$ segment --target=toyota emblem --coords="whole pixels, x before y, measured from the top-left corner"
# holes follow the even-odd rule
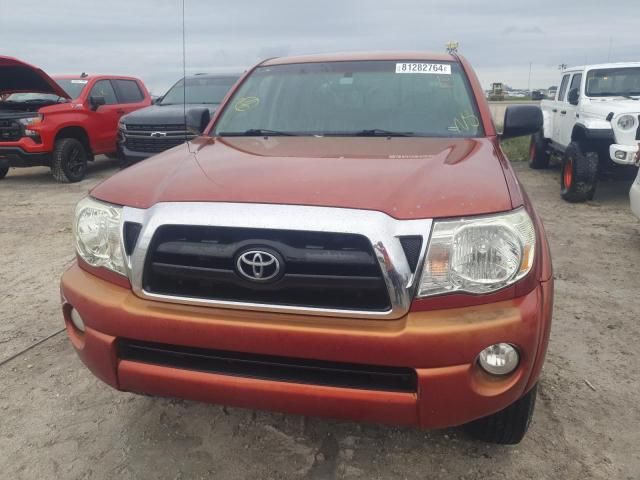
[[[242,253],[237,257],[236,266],[237,273],[245,279],[254,282],[267,282],[279,276],[282,270],[282,262],[281,257],[277,253],[259,249],[252,249]]]

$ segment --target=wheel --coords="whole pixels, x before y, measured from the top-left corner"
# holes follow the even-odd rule
[[[80,181],[85,177],[87,166],[87,153],[85,147],[79,140],[72,138],[64,138],[56,141],[52,157],[51,170],[54,178],[58,181],[66,183],[74,183]]]
[[[9,170],[9,167],[1,167],[0,170],[0,179],[3,179],[7,174]]]
[[[586,149],[576,142],[571,142],[565,151],[563,157],[561,179],[561,197],[568,202],[581,202],[592,199],[595,193],[598,168],[598,154],[594,151],[585,151]]]
[[[529,427],[534,410],[537,393],[537,383],[528,393],[518,400],[504,409],[491,415],[478,419],[464,426],[471,435],[480,440],[493,443],[504,444],[517,444],[523,439]]]
[[[541,132],[537,132],[531,136],[529,158],[529,167],[533,169],[544,169],[548,168],[550,160],[550,155],[547,149],[548,145],[546,140]]]

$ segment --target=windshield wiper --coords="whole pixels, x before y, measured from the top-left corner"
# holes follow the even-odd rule
[[[297,134],[292,132],[288,132],[275,130],[265,129],[249,129],[242,132],[221,132],[217,135],[222,136],[284,136],[296,136]]]
[[[409,136],[413,136],[415,132],[404,132],[392,131],[381,129],[365,129],[355,133],[355,135],[360,136],[405,136],[403,137]]]
[[[415,132],[408,132],[392,131],[381,129],[363,129],[363,130],[348,132],[350,131],[323,132],[321,136],[369,136],[392,137],[406,137],[415,136]]]
[[[630,99],[633,100],[637,101],[640,99],[632,97],[631,94],[621,94],[620,96],[624,98]]]

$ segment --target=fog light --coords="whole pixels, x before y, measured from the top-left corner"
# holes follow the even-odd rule
[[[76,309],[72,308],[70,313],[70,317],[73,324],[79,331],[84,332],[85,332],[85,325],[82,318]]]
[[[625,160],[627,155],[627,152],[621,150],[617,150],[614,154],[617,159],[621,160]]]
[[[483,350],[479,356],[479,363],[482,368],[489,373],[497,375],[503,375],[508,374],[514,371],[518,365],[519,361],[519,355],[515,347],[506,343],[499,343],[490,346]]]

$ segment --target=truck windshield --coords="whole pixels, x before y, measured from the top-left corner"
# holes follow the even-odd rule
[[[232,86],[233,86],[239,77],[237,76],[207,77],[202,77],[186,78],[186,104],[219,104]],[[168,91],[159,103],[163,105],[181,104],[185,101],[184,80],[181,79]]]
[[[586,95],[590,97],[619,96],[635,96],[640,95],[640,67],[635,67],[631,68],[616,68],[598,69],[590,70],[587,75],[586,91]]]
[[[57,102],[66,101],[66,99],[55,94],[51,94],[35,92],[30,92],[28,93],[14,93],[8,96],[4,101],[19,102]],[[55,82],[73,99],[78,98],[86,85],[89,81],[82,79],[56,79]]]
[[[280,135],[337,136],[422,136],[445,137],[477,137],[483,134],[482,126],[467,78],[459,64],[450,62],[362,61],[337,61],[333,62],[291,64],[257,67],[233,95],[216,125],[214,135],[223,136]]]
[[[70,98],[75,99],[79,97],[87,84],[88,84],[88,80],[82,79],[55,79],[56,83],[68,94]]]
[[[50,101],[55,102],[61,98],[57,95],[53,94],[38,93],[34,92],[35,93],[14,93],[7,96],[3,101],[12,102],[31,102]]]

